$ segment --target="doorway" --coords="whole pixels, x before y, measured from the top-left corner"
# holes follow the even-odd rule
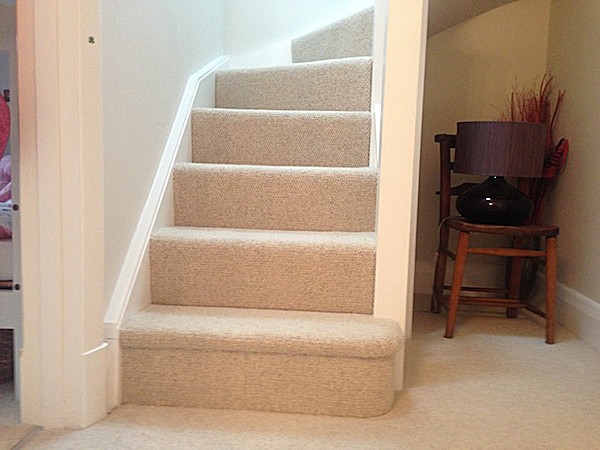
[[[17,173],[19,141],[18,124],[18,99],[16,33],[16,7],[14,1],[0,0],[0,112],[2,128],[0,135],[0,353],[0,425],[18,423],[20,415],[18,406],[19,378],[17,351],[21,346],[22,338],[22,310],[19,279],[20,257],[19,247],[17,185],[15,177]]]

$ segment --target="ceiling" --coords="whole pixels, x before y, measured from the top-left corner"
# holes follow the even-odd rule
[[[450,28],[464,21],[498,7],[512,2],[516,0],[429,0],[428,37]]]

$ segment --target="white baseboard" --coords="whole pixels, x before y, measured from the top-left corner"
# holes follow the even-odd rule
[[[405,353],[406,339],[402,338],[395,356],[394,381],[394,387],[395,391],[399,391],[403,390],[404,379],[405,361]]]
[[[144,293],[148,291],[149,287],[140,287],[136,284],[141,272],[148,271],[148,264],[145,264],[149,240],[158,218],[165,216],[163,201],[170,185],[172,169],[178,157],[180,149],[191,145],[186,138],[189,131],[189,119],[192,108],[198,105],[197,97],[204,94],[201,88],[201,84],[205,79],[208,83],[203,84],[204,89],[213,93],[212,99],[214,103],[214,75],[216,71],[228,62],[229,58],[224,56],[215,59],[189,78],[185,89],[170,133],[150,191],[120,273],[104,319],[106,337],[110,339],[118,339],[118,331],[127,311],[131,304],[141,304],[144,300],[133,299],[138,291]]]
[[[107,379],[106,402],[109,410],[120,404],[120,375],[119,330],[127,314],[142,309],[150,300],[150,267],[148,253],[150,237],[155,227],[172,225],[171,173],[175,162],[185,159],[185,155],[191,155],[190,118],[192,108],[200,106],[210,107],[214,105],[214,79],[216,71],[224,67],[230,57],[222,56],[217,58],[189,78],[177,112],[158,168],[145,205],[129,248],[104,318],[105,337],[107,344]]]
[[[600,352],[600,304],[578,292],[564,285],[559,284],[558,289],[557,311],[558,321],[567,329],[575,334],[587,344]]]
[[[557,283],[557,301],[556,310],[557,322],[570,332],[574,334],[584,342],[596,350],[600,352],[600,303],[561,283]],[[545,278],[543,274],[538,273],[532,301],[542,309],[544,309],[545,301]]]

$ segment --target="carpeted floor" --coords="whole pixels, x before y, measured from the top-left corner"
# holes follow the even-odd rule
[[[449,340],[442,338],[445,315],[435,315],[425,311],[427,305],[422,300],[415,315],[415,333],[407,348],[406,389],[399,394],[394,409],[387,415],[369,419],[355,419],[252,412],[156,407],[124,406],[115,410],[103,421],[85,430],[75,431],[43,431],[27,438],[18,448],[29,449],[371,449],[547,449],[600,449],[600,355],[564,330],[559,330],[557,344],[552,347],[544,343],[544,329],[539,321],[524,314],[515,321],[498,315],[460,314],[455,339]]]

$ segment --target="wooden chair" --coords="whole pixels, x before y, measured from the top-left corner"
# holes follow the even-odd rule
[[[448,309],[445,337],[452,338],[459,304],[474,304],[507,308],[507,317],[516,317],[520,308],[525,308],[546,319],[546,343],[553,344],[555,340],[555,318],[558,227],[553,225],[537,224],[518,226],[500,226],[471,223],[464,218],[450,215],[451,196],[458,195],[475,184],[467,183],[452,187],[451,182],[452,171],[451,150],[456,144],[456,135],[439,134],[434,137],[440,148],[440,204],[439,213],[440,231],[439,244],[434,279],[432,302],[432,310],[438,313],[443,305]],[[504,288],[484,287],[462,287],[465,270],[466,259],[469,254],[500,256],[508,258],[506,284]],[[546,282],[546,312],[522,301],[521,288],[521,277],[524,258],[537,258],[545,264]],[[509,247],[470,247],[470,238],[472,233],[479,233],[508,236],[513,244]],[[448,256],[456,261],[451,286],[444,285]],[[537,237],[546,241],[543,250],[525,248],[527,240]],[[458,231],[458,241],[456,253],[449,251],[449,234],[451,229]],[[475,296],[463,296],[467,291]]]

